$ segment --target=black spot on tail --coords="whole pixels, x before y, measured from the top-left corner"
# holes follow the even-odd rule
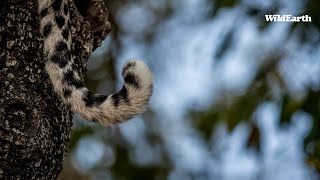
[[[138,89],[140,87],[138,77],[132,73],[127,73],[124,78],[125,83],[131,85],[129,86],[133,86]]]
[[[60,68],[64,68],[68,63],[69,62],[71,57],[70,58],[70,53],[61,53],[63,54],[59,53],[54,53],[51,58],[51,61],[59,65]]]
[[[63,16],[59,15],[58,15],[56,16],[55,17],[55,21],[60,29],[64,26],[65,22],[65,18]]]
[[[65,98],[67,98],[71,96],[72,92],[70,89],[65,89],[63,92],[64,99]]]
[[[98,122],[97,119],[91,119],[92,122]]]
[[[68,48],[67,44],[63,41],[59,41],[56,46],[56,50],[60,52],[63,51],[67,51],[68,49]]]
[[[113,95],[112,96],[112,100],[115,107],[118,107],[121,101],[123,101],[127,103],[129,103],[128,94],[128,92],[125,86],[123,86],[121,90],[117,93]]]
[[[43,27],[42,32],[42,33],[45,38],[49,36],[52,30],[52,24],[53,23],[49,22]]]
[[[68,84],[70,86],[74,86],[74,87],[79,89],[80,88],[84,87],[83,83],[79,80],[75,79],[74,72],[70,70],[68,71],[64,74],[64,82]]]
[[[64,9],[64,13],[67,17],[69,11],[68,6],[65,2],[63,9]]]
[[[107,98],[108,97],[104,95],[100,95],[94,94],[93,93],[89,91],[85,93],[83,97],[83,101],[84,101],[86,106],[89,107],[98,106],[104,102]]]
[[[61,8],[61,6],[62,0],[54,0],[53,4],[52,2],[52,7],[54,11],[59,12]]]
[[[48,15],[48,8],[43,8],[45,9],[41,10],[40,15],[41,19]]]
[[[135,62],[130,62],[127,64],[126,65],[123,69],[122,73],[123,77],[124,75],[128,69],[129,69],[135,66]]]

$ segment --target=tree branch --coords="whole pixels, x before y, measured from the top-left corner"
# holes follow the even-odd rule
[[[71,132],[72,120],[72,116],[67,107],[65,107],[55,94],[48,76],[44,69],[43,48],[42,38],[39,31],[39,21],[37,9],[38,9],[36,0],[29,1],[15,0],[5,0],[0,2],[0,179],[56,179],[62,168],[62,164],[67,148]],[[76,6],[71,2],[70,8],[73,44],[73,49],[72,53],[75,58],[77,69],[82,76],[86,68],[86,63],[92,51],[99,46],[110,30],[110,26],[107,20],[107,10],[102,1],[94,1],[89,2],[87,8],[82,9],[85,13],[84,17],[78,12]]]

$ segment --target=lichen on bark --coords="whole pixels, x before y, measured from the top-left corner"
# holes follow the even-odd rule
[[[43,59],[42,50],[43,45],[39,30],[39,20],[36,0],[25,1],[19,0],[2,0],[0,3],[0,179],[56,179],[62,168],[63,159],[66,153],[71,132],[72,120],[72,115],[68,108],[61,102],[52,90],[52,86],[47,74],[44,69],[45,60]],[[81,9],[85,12],[91,12],[80,15],[74,3],[70,0],[71,26],[73,41],[73,49],[72,53],[75,58],[77,69],[83,77],[86,67],[86,62],[92,51],[99,46],[110,30],[110,26],[107,20],[107,10],[102,1],[98,0],[89,0],[88,6]],[[92,28],[98,25],[99,23],[99,28]]]

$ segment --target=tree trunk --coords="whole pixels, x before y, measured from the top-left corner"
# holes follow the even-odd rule
[[[70,137],[72,122],[72,115],[67,106],[64,106],[54,92],[49,78],[44,69],[45,62],[42,51],[43,45],[42,38],[39,31],[39,18],[37,10],[37,0],[0,0],[0,179],[56,179],[62,169],[62,165]],[[95,48],[99,46],[110,30],[109,22],[107,20],[107,10],[102,0],[79,0],[79,2],[70,2],[71,27],[73,44],[72,53],[75,58],[77,69],[82,76],[86,68],[86,62],[90,54]]]

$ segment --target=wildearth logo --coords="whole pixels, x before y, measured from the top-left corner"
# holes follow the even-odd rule
[[[274,22],[272,21],[277,22],[312,22],[312,20],[310,16],[308,15],[297,16],[287,15],[265,15],[266,21],[269,22]]]

